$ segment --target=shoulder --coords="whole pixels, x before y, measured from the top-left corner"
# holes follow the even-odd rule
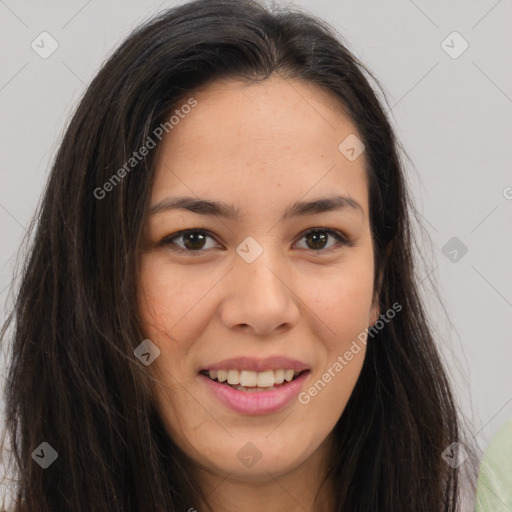
[[[494,436],[488,446],[485,452],[480,465],[478,479],[476,501],[476,512],[495,512],[512,509],[512,417],[504,424]]]

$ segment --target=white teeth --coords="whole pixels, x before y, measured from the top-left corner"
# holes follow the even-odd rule
[[[243,386],[253,387],[254,386],[258,385],[257,383],[258,379],[258,375],[257,372],[253,371],[248,371],[244,370],[240,372],[240,379],[239,384]]]
[[[280,369],[274,371],[274,376],[275,384],[280,384],[284,382],[284,370]]]
[[[240,372],[237,370],[228,370],[227,375],[227,380],[228,384],[239,384],[240,382]]]
[[[257,373],[257,386],[260,387],[272,387],[274,384],[274,371],[270,370],[269,371],[261,372]]]
[[[281,384],[285,381],[289,382],[301,372],[290,369],[267,370],[260,372],[245,370],[240,370],[231,369],[229,370],[212,370],[208,371],[209,377],[214,380],[217,379],[219,383],[226,382],[236,388],[241,387],[246,387],[250,388],[257,387],[261,388],[274,389],[273,386]]]
[[[290,369],[284,371],[284,379],[289,382],[290,381],[293,379],[294,375],[294,371]]]

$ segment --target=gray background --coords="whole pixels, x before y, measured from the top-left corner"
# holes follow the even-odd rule
[[[483,448],[502,423],[512,415],[512,236],[512,67],[510,63],[512,0],[451,1],[305,0],[279,3],[301,5],[333,25],[345,37],[350,49],[367,65],[384,87],[393,125],[412,162],[406,161],[407,174],[425,230],[433,243],[421,239],[420,251],[425,257],[418,270],[430,312],[463,411],[479,446]],[[86,87],[108,55],[134,27],[163,8],[184,2],[120,1],[28,1],[0,0],[0,141],[1,149],[0,198],[0,304],[9,299],[8,288],[16,259],[17,250],[39,200],[55,151],[71,114]],[[42,59],[30,46],[43,30],[49,32],[60,46],[48,59]],[[445,51],[460,52],[463,42],[449,35],[456,30],[470,46],[455,59]],[[453,236],[468,249],[463,257],[459,247],[446,245]],[[435,290],[441,294],[442,304],[435,299]]]

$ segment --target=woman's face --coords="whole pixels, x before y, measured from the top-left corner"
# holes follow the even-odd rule
[[[149,367],[155,377],[159,410],[170,436],[193,459],[218,474],[254,481],[285,474],[314,462],[320,468],[329,449],[330,434],[345,407],[361,371],[365,350],[358,337],[380,315],[373,291],[373,249],[369,221],[367,178],[356,129],[328,93],[310,84],[273,78],[260,83],[218,82],[193,96],[198,104],[171,129],[162,142],[159,164],[151,198],[151,208],[160,205],[148,218],[141,262],[140,303],[146,336],[159,348],[160,354]],[[213,207],[171,209],[170,202],[184,197],[226,204],[226,210],[238,217],[215,214]],[[343,198],[335,208],[305,207],[306,203],[339,196]],[[181,230],[198,229],[191,234],[175,235]]]

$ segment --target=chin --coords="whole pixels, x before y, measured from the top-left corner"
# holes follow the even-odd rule
[[[259,438],[246,436],[242,439],[230,438],[229,442],[222,444],[210,439],[206,449],[198,446],[195,451],[203,455],[196,462],[207,469],[209,473],[217,474],[224,477],[229,474],[229,479],[250,482],[264,482],[284,475],[298,468],[319,447],[313,446],[302,446],[278,436],[272,441],[266,431]],[[217,446],[216,452],[212,452],[212,446]]]

